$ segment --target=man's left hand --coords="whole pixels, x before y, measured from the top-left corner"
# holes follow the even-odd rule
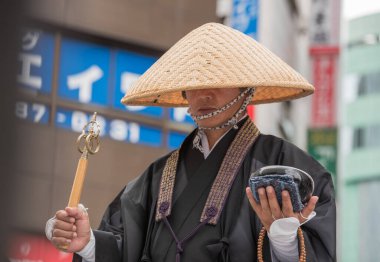
[[[301,224],[306,221],[309,216],[315,209],[318,198],[317,196],[312,196],[301,212],[294,212],[289,193],[286,190],[282,191],[282,208],[280,208],[275,192],[274,188],[271,186],[264,188],[259,188],[258,192],[260,203],[257,203],[254,198],[251,190],[248,186],[246,189],[246,192],[249,202],[259,218],[261,222],[268,232],[271,225],[274,221],[278,219],[290,217],[294,217],[298,219]]]

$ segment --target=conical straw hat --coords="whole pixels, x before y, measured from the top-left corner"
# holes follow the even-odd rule
[[[197,89],[224,88],[255,87],[256,91],[251,104],[266,103],[289,100],[306,96],[313,93],[314,87],[310,84],[298,73],[278,57],[262,45],[250,37],[232,28],[216,23],[208,23],[192,31],[180,40],[173,46],[142,75],[127,91],[121,102],[128,105],[187,106],[187,100],[182,97],[181,91]]]

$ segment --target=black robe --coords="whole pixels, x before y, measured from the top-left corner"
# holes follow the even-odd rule
[[[315,217],[301,227],[304,233],[307,256],[307,261],[336,261],[336,212],[334,192],[331,176],[320,164],[294,145],[274,136],[261,134],[247,154],[233,184],[222,214],[216,226],[206,225],[191,239],[186,243],[181,258],[181,262],[214,261],[249,262],[257,261],[256,248],[258,234],[262,226],[245,196],[245,190],[251,173],[261,167],[269,165],[282,165],[291,166],[304,170],[313,177],[315,184],[314,195],[319,196]],[[161,175],[169,154],[151,164],[143,174],[126,186],[109,206],[102,220],[99,230],[94,230],[96,241],[96,262],[121,261],[125,262],[150,261],[175,261],[176,244],[162,221],[158,222],[154,220]],[[216,146],[208,157],[204,160],[202,153],[192,147],[193,132],[185,141],[181,148],[173,198],[174,203],[172,213],[168,219],[179,239],[188,234],[198,223],[211,186],[227,149],[237,132],[232,128]],[[266,238],[264,242],[264,261],[271,261],[269,240]],[[76,255],[73,260],[80,260]]]

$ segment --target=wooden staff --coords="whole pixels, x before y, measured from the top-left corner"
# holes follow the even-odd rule
[[[91,121],[85,125],[80,136],[78,137],[77,142],[77,146],[80,153],[82,153],[77,166],[76,172],[71,191],[70,197],[68,203],[67,207],[78,207],[80,200],[87,169],[88,161],[88,155],[97,153],[100,148],[100,141],[99,139],[100,127],[96,119],[97,113],[95,112],[92,117]],[[63,249],[67,249],[69,245],[68,244],[60,247]]]

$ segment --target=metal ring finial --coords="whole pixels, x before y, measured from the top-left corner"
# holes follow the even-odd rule
[[[98,152],[100,148],[100,142],[99,138],[100,130],[100,126],[98,122],[96,120],[97,113],[95,111],[90,121],[83,127],[82,132],[77,139],[77,146],[80,153],[83,153],[87,152],[91,154],[94,154]]]

